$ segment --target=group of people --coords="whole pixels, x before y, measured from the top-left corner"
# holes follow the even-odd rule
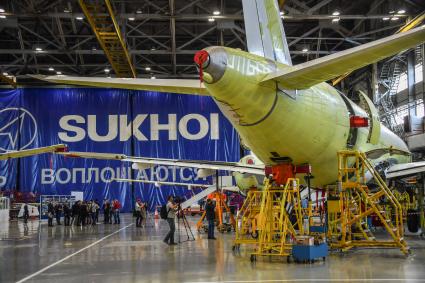
[[[66,226],[73,225],[81,226],[90,225],[96,225],[99,220],[100,206],[97,200],[93,200],[89,201],[77,201],[71,206],[67,203],[62,204],[50,202],[48,205],[47,213],[48,219],[48,226],[53,226],[53,218],[56,217],[57,225],[61,225],[61,218],[63,213],[65,227]],[[169,196],[166,206],[167,212],[167,220],[170,230],[163,241],[169,245],[174,245],[178,244],[174,241],[175,225],[175,220],[179,206],[174,201],[173,196]],[[112,224],[112,219],[114,219],[114,224],[120,224],[120,217],[121,203],[116,199],[111,202],[111,201],[105,199],[102,206],[105,224]],[[206,218],[208,222],[208,239],[217,239],[214,237],[215,221],[215,204],[210,198],[205,203]],[[138,199],[135,204],[136,227],[142,227],[145,225],[147,217],[147,204]]]
[[[63,217],[65,226],[75,225],[78,226],[92,225],[96,225],[98,221],[100,209],[100,206],[97,200],[92,200],[88,201],[79,201],[75,202],[72,206],[68,203],[63,204],[50,202],[47,208],[48,226],[53,226],[53,219],[56,218],[57,225],[61,225],[61,219],[63,215]]]
[[[104,224],[112,224],[112,219],[114,219],[114,224],[120,224],[121,220],[120,219],[120,211],[122,207],[120,202],[116,199],[111,202],[110,201],[105,199],[103,203],[104,220]]]

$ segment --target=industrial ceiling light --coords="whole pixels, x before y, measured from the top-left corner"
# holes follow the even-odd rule
[[[404,14],[407,12],[403,9],[402,9],[398,11],[397,14]]]
[[[4,13],[6,11],[4,9],[0,8],[0,13]]]
[[[136,14],[142,14],[142,10],[140,9],[139,8],[136,12]]]
[[[337,11],[335,11],[331,14],[334,16],[339,16],[340,14],[340,12],[336,10]]]
[[[146,67],[145,69],[146,71],[150,71],[152,69],[150,67]]]
[[[151,76],[151,79],[156,79],[156,77],[155,76]]]
[[[338,18],[336,18],[332,19],[332,23],[338,23],[340,20],[339,16]]]
[[[305,53],[309,51],[309,49],[307,48],[303,48],[302,51],[303,52]]]
[[[153,47],[152,46],[151,51],[155,51],[156,49],[157,48]]]
[[[3,72],[3,76],[8,76],[8,73],[7,72]]]
[[[216,20],[213,18],[209,18],[208,21],[210,22],[214,22]]]
[[[392,17],[391,19],[392,21],[396,21],[400,19],[397,17]]]
[[[216,10],[213,12],[213,15],[217,16],[220,15],[220,11]]]
[[[96,51],[98,49],[96,47],[92,47],[92,51]]]
[[[83,17],[79,16],[77,16],[76,19],[79,20],[83,20]]]
[[[70,10],[66,8],[62,11],[65,13],[70,13]]]
[[[2,19],[5,19],[7,17],[4,15],[0,15],[1,20]]]
[[[111,71],[107,68],[105,68],[104,71],[105,73],[109,73]]]
[[[388,17],[383,17],[382,20],[387,21],[391,18]]]
[[[55,73],[58,75],[62,75],[62,72],[58,71]]]
[[[39,52],[42,51],[42,48],[38,47],[36,47],[35,50]]]
[[[392,10],[388,13],[393,14],[396,12],[393,10]]]
[[[136,19],[133,17],[129,17],[128,20],[130,21],[134,21]]]
[[[50,71],[54,71],[54,68],[53,67],[49,67],[48,71],[49,70]]]

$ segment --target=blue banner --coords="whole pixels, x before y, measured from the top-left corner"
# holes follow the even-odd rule
[[[15,150],[21,148],[28,148],[31,146],[29,142],[21,141],[20,134],[20,128],[26,126],[33,127],[32,120],[33,120],[29,113],[21,109],[20,110],[21,98],[21,92],[18,90],[2,90],[0,93],[0,152],[3,152],[7,150]],[[17,189],[17,170],[18,160],[14,159],[0,162],[0,188],[6,188],[13,191]]]
[[[25,88],[16,90],[0,90],[0,151],[39,147],[62,143],[68,144],[70,151],[80,151],[118,153],[133,156],[155,157],[177,159],[235,161],[240,159],[239,140],[236,132],[210,97],[96,88]],[[73,191],[82,191],[86,200],[97,199],[100,203],[104,199],[119,199],[125,211],[130,211],[133,206],[134,199],[140,198],[148,203],[151,209],[163,203],[169,194],[187,196],[193,193],[184,187],[168,186],[155,186],[151,184],[110,181],[115,178],[137,178],[142,180],[193,183],[205,183],[209,180],[197,180],[195,169],[158,166],[154,168],[142,170],[134,170],[128,162],[67,158],[50,154],[46,154],[21,159],[0,162],[0,189],[16,189],[22,192],[30,192],[40,195],[68,195]]]

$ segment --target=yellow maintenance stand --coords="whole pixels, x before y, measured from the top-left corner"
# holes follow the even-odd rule
[[[263,191],[255,188],[251,188],[247,193],[247,196],[237,216],[236,221],[234,248],[238,248],[241,244],[258,244],[258,223],[262,201]]]
[[[362,152],[351,150],[338,151],[338,186],[334,192],[329,192],[330,196],[327,201],[328,211],[328,240],[332,248],[338,248],[344,251],[354,247],[378,247],[399,248],[406,256],[410,251],[403,237],[403,213],[400,203]],[[371,232],[367,224],[367,216],[376,215],[389,235],[391,240],[377,240]],[[365,172],[370,172],[378,187],[372,191],[366,185],[366,179]],[[393,216],[389,215],[382,204],[383,198],[391,208]]]
[[[234,243],[233,250],[238,250],[241,244],[250,244],[255,246],[254,250],[251,254],[251,261],[255,261],[257,256],[275,256],[288,257],[291,255],[292,241],[296,236],[304,234],[303,223],[303,213],[300,195],[299,179],[295,178],[288,178],[285,185],[280,186],[276,185],[269,179],[265,179],[264,187],[262,191],[250,191],[239,215],[236,228],[236,235]],[[290,216],[293,216],[294,223],[291,222]],[[261,195],[261,203],[258,202]]]

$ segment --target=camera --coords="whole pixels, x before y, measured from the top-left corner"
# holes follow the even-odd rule
[[[174,202],[179,205],[184,201],[181,197],[177,196],[174,197]]]

